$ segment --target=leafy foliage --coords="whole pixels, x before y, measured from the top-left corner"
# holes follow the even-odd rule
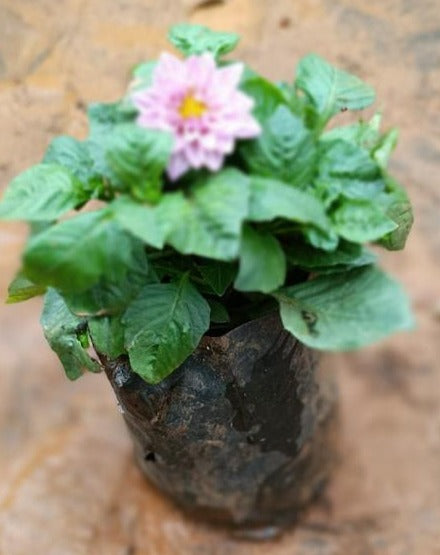
[[[358,146],[364,148],[368,153],[377,146],[381,138],[380,130],[381,116],[378,112],[368,122],[361,119],[355,123],[343,126],[337,126],[323,133],[320,138],[320,144],[341,140]]]
[[[131,364],[134,371],[151,383],[157,383],[171,373],[195,349],[203,335],[209,327],[209,320],[210,308],[206,301],[190,283],[187,275],[183,275],[179,282],[166,284],[155,284],[146,286],[129,306],[122,320],[126,327],[125,340]]]
[[[236,258],[239,251],[241,227],[247,215],[249,192],[248,178],[239,171],[232,169],[226,169],[215,175],[202,180],[192,188],[190,195],[186,199],[182,194],[172,209],[168,209],[167,216],[174,221],[167,242],[182,254],[194,254],[214,259],[227,261]]]
[[[146,204],[142,204],[134,200],[128,196],[121,196],[109,205],[116,220],[123,228],[149,245],[156,248],[162,248],[168,233],[171,228],[171,223],[167,223],[166,219],[161,219],[162,210]],[[169,195],[164,200],[162,207],[167,207],[173,204],[174,198]],[[177,204],[180,200],[180,195],[176,200]]]
[[[119,127],[133,122],[136,115],[133,107],[124,105],[124,102],[104,104],[100,103],[92,104],[89,108],[88,113],[90,128],[89,136],[85,142],[88,151],[93,161],[93,172],[100,176],[105,185],[110,186],[119,183],[118,177],[114,174],[107,158],[107,152],[109,148],[109,143],[113,144],[113,138]]]
[[[93,286],[81,292],[64,292],[64,298],[69,308],[75,315],[90,317],[96,316],[119,315],[125,310],[127,306],[137,295],[142,287],[150,283],[157,283],[157,277],[149,262],[141,242],[135,241],[132,246],[132,256],[126,268],[126,272],[120,276],[105,275]]]
[[[296,286],[282,289],[275,295],[280,304],[281,317],[285,327],[293,334],[306,344],[315,348],[331,350],[348,350],[357,348],[381,339],[393,331],[413,328],[413,322],[408,302],[400,286],[378,269],[373,267],[367,267],[349,272],[319,277]]]
[[[118,102],[112,103],[94,103],[89,106],[88,110],[88,114],[90,129],[90,137],[93,137],[97,135],[104,135],[111,132],[117,125],[131,122],[134,118],[135,114],[132,109],[124,107],[124,105]]]
[[[242,79],[241,88],[245,93],[251,97],[254,103],[254,113],[258,120],[264,124],[272,115],[278,107],[289,103],[282,89],[275,84],[267,80],[246,66]]]
[[[152,82],[154,70],[157,64],[157,61],[151,61],[137,64],[132,72],[135,81],[131,84],[129,92],[133,92],[137,90],[141,90],[146,88],[150,86]],[[129,94],[127,100],[129,102]]]
[[[54,164],[39,164],[21,174],[13,180],[8,188],[0,205],[0,218],[9,220],[22,219],[30,221],[42,221],[53,220],[82,203],[86,198],[80,184],[68,170],[61,166]]]
[[[375,93],[373,89],[355,76],[336,68],[315,54],[310,54],[302,59],[298,65],[297,70],[295,84],[297,88],[302,91],[319,116],[319,121],[323,126],[334,115],[343,109],[358,110],[365,108],[375,101]]]
[[[55,351],[63,365],[68,378],[74,380],[80,377],[85,370],[96,372],[100,372],[100,367],[97,362],[91,359],[84,347],[84,343],[87,343],[87,322],[83,319],[77,317],[72,314],[67,307],[61,295],[57,293],[54,289],[49,289],[46,295],[41,320],[44,334],[51,348]]]
[[[53,226],[30,239],[24,253],[24,274],[36,283],[54,287],[64,291],[81,291],[94,284],[104,275],[117,278],[124,274],[129,263],[131,254],[131,246],[129,238],[117,225],[106,210],[101,210],[82,214]]]
[[[86,143],[79,141],[72,137],[66,136],[60,136],[51,142],[43,158],[43,162],[49,164],[56,164],[63,167],[71,172],[81,183],[85,185],[95,178],[99,179],[99,175],[94,170],[94,161],[90,154]]]
[[[308,193],[295,189],[280,181],[268,178],[253,177],[250,183],[250,195],[249,218],[251,221],[260,222],[269,221],[279,218],[283,218],[289,221],[302,223],[306,224],[309,223],[321,229],[326,230],[329,228],[330,224],[322,205],[315,197]]]
[[[106,158],[120,189],[128,189],[134,197],[142,201],[151,202],[157,202],[160,197],[162,186],[162,175],[170,156],[173,142],[170,134],[154,130],[148,130],[132,124],[124,124],[118,126],[109,140]]]
[[[237,272],[235,264],[225,263],[215,261],[207,261],[206,263],[197,267],[206,284],[210,287],[215,294],[219,296],[223,296],[228,287],[232,284]]]
[[[8,296],[6,301],[8,304],[12,304],[25,301],[37,296],[44,294],[47,289],[43,286],[37,285],[33,283],[28,279],[20,272],[13,280],[10,284],[8,288]]]
[[[98,317],[90,318],[88,322],[89,330],[93,344],[93,345],[97,352],[104,354],[112,359],[116,359],[117,358],[125,353],[124,334],[125,331],[119,316],[107,316],[103,317]]]
[[[19,302],[46,292],[42,320],[45,336],[73,380],[85,370],[99,371],[99,365],[87,352],[89,340],[99,355],[114,358],[128,355],[132,369],[150,383],[158,383],[176,369],[196,348],[205,333],[222,333],[279,307],[284,326],[308,346],[328,350],[356,348],[412,325],[408,302],[399,286],[374,266],[378,259],[365,245],[372,242],[391,250],[403,249],[413,221],[410,200],[401,186],[388,173],[387,165],[398,138],[396,129],[381,133],[381,117],[324,130],[330,119],[343,109],[361,110],[373,102],[375,93],[367,84],[313,54],[300,60],[294,84],[271,82],[246,66],[239,87],[253,102],[253,111],[263,131],[256,140],[241,140],[220,171],[195,170],[172,183],[165,173],[174,145],[168,132],[138,127],[132,92],[150,86],[156,61],[139,64],[133,72],[134,80],[120,102],[93,105],[88,109],[89,135],[82,141],[64,135],[52,140],[42,162],[13,179],[0,204],[0,219],[29,221],[32,230],[23,254],[23,268],[10,286],[7,303]],[[220,59],[237,45],[238,35],[212,31],[202,26],[183,24],[172,28],[169,39],[186,57],[210,51],[222,66],[228,63]]]
[[[250,171],[260,175],[279,179],[289,184],[304,188],[310,185],[315,169],[315,164],[317,153],[317,146],[311,130],[307,129],[302,119],[291,112],[287,106],[281,104],[266,121],[263,134],[257,139],[243,144],[241,151],[246,164]]]
[[[349,241],[356,243],[364,243],[374,241],[384,236],[397,228],[397,224],[386,215],[381,208],[368,201],[356,200],[351,201],[347,201],[334,211],[333,216],[335,227],[340,236]]]
[[[400,250],[404,248],[408,236],[414,221],[412,209],[410,201],[404,189],[398,185],[395,181],[389,178],[387,182],[387,194],[383,196],[381,200],[386,208],[386,214],[396,225],[395,229],[380,239],[380,244],[389,250]]]
[[[298,239],[291,245],[286,250],[287,257],[290,264],[304,269],[314,273],[330,273],[349,270],[375,263],[377,258],[374,254],[360,245],[351,242],[345,241],[340,242],[337,249],[333,251],[328,251],[316,249],[312,249],[303,241]]]
[[[285,255],[280,244],[274,236],[266,232],[257,231],[249,226],[245,226],[242,236],[242,242],[240,252],[239,272],[234,284],[236,289],[240,291],[258,291],[264,293],[268,293],[275,290],[284,283],[286,272],[286,262]]]
[[[238,43],[240,38],[237,34],[233,33],[219,32],[213,31],[206,27],[200,25],[182,24],[173,26],[169,34],[169,38],[173,45],[186,56],[193,55],[199,55],[205,52],[210,52],[216,57],[222,56],[232,51]]]
[[[208,303],[210,307],[210,317],[211,323],[216,324],[224,324],[230,322],[230,317],[224,305],[217,301],[213,299],[208,299]]]

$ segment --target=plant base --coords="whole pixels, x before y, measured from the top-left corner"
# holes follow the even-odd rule
[[[316,355],[283,329],[278,316],[269,316],[243,325],[220,337],[205,337],[195,352],[169,377],[158,385],[149,385],[131,371],[128,361],[124,358],[115,361],[103,360],[107,374],[120,404],[135,446],[135,456],[144,474],[161,490],[166,493],[188,513],[213,523],[232,526],[243,536],[255,539],[268,539],[296,520],[299,514],[322,489],[335,462],[336,393],[331,381],[316,372]]]

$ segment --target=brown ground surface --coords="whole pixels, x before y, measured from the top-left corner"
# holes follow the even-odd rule
[[[65,379],[56,359],[43,340],[38,321],[40,301],[0,308],[0,554],[5,555],[248,555],[370,555],[440,555],[440,165],[440,8],[438,0],[266,0],[235,0],[211,2],[156,0],[0,0],[0,183],[2,188],[14,174],[39,160],[51,137],[62,132],[82,136],[85,130],[84,105],[92,100],[113,100],[123,92],[129,66],[142,59],[154,56],[165,46],[165,31],[170,23],[187,19],[243,33],[239,55],[272,78],[288,78],[299,56],[312,49],[364,77],[377,87],[386,125],[399,124],[402,139],[394,160],[394,170],[408,188],[414,201],[417,223],[405,253],[383,255],[383,263],[403,281],[413,298],[419,329],[357,354],[327,356],[322,363],[337,371],[341,393],[341,464],[324,499],[306,515],[297,528],[276,542],[260,545],[239,542],[222,533],[193,524],[142,479],[132,461],[129,442],[113,396],[103,376],[87,376],[72,385]],[[19,263],[19,251],[25,235],[24,226],[0,224],[0,294],[3,299],[8,283]]]

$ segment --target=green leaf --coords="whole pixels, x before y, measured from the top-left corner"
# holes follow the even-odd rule
[[[313,247],[327,251],[333,252],[338,246],[339,242],[339,237],[337,233],[332,229],[325,230],[315,227],[309,226],[302,230],[307,240]]]
[[[35,222],[30,222],[29,224],[30,236],[34,236],[48,229],[52,226],[54,222],[52,221],[37,221]]]
[[[89,106],[88,113],[90,128],[90,133],[88,138],[85,142],[86,146],[93,161],[93,171],[104,179],[107,184],[113,185],[117,180],[107,160],[106,155],[108,144],[112,139],[115,130],[118,126],[134,122],[137,112],[134,106],[120,103],[97,103]]]
[[[101,180],[110,188],[116,180],[117,181],[110,167],[106,158],[106,146],[110,136],[111,136],[111,130],[106,133],[102,133],[102,135],[96,133],[87,139],[86,144],[93,162],[93,172],[97,175],[99,175]]]
[[[197,268],[204,280],[217,296],[222,296],[233,281],[237,273],[236,264],[225,263],[218,261],[207,261],[207,263],[197,266]]]
[[[280,181],[273,179],[251,176],[250,185],[249,220],[257,222],[270,221],[276,218],[284,218],[295,222],[312,224],[324,230],[328,229],[330,225],[323,206],[317,198],[303,191],[298,190]]]
[[[130,94],[138,90],[142,90],[151,86],[153,81],[153,77],[154,71],[157,65],[157,61],[148,61],[136,65],[132,73],[134,80],[130,85],[129,95]]]
[[[109,281],[104,278],[88,289],[80,292],[64,292],[63,295],[70,310],[75,314],[79,316],[100,316],[117,314],[124,310],[127,305],[136,294],[136,287],[133,292],[127,279],[120,282]]]
[[[169,194],[164,197],[160,210],[159,208],[137,202],[126,196],[121,196],[108,206],[113,213],[116,220],[123,228],[142,240],[149,245],[159,249],[163,247],[167,235],[171,229],[174,209],[175,194]],[[166,220],[165,210],[169,212],[169,221]],[[180,199],[177,202],[180,208]]]
[[[14,279],[11,283],[8,288],[8,296],[6,302],[8,304],[12,304],[21,302],[37,296],[45,294],[46,288],[35,284],[29,280],[20,272]]]
[[[124,274],[130,262],[131,252],[131,243],[128,236],[113,220],[108,211],[101,210],[93,212],[86,212],[49,228],[29,240],[24,253],[24,271],[26,276],[38,284],[52,286],[64,291],[79,291],[84,290],[93,285],[104,275],[111,279],[118,279]]]
[[[195,349],[204,333],[208,330],[210,322],[210,310],[207,302],[190,283],[186,274],[178,283],[148,285],[141,291],[139,295],[129,306],[123,318],[123,323],[126,329],[125,336],[125,342],[133,371],[137,373],[145,380],[150,383],[157,383],[161,381],[180,365]]]
[[[373,157],[380,167],[384,170],[387,168],[390,157],[397,145],[398,139],[398,129],[392,129],[382,137],[379,143],[373,152]]]
[[[394,180],[388,179],[389,192],[381,199],[386,210],[386,215],[396,224],[397,228],[381,239],[380,244],[389,250],[400,250],[404,248],[408,236],[413,224],[414,220],[411,204],[409,199],[404,189],[397,184]]]
[[[333,213],[332,217],[335,231],[346,240],[356,243],[364,243],[378,240],[388,233],[396,229],[398,225],[384,213],[381,207],[374,203],[366,201],[357,201],[353,200],[342,203]]]
[[[303,268],[318,273],[334,268],[338,271],[344,269],[346,270],[371,264],[375,262],[377,258],[372,252],[357,244],[351,243],[347,241],[341,241],[337,249],[331,252],[319,249],[312,248],[302,241],[297,240],[286,249],[287,257],[289,264]]]
[[[95,350],[100,354],[103,354],[111,359],[115,359],[117,358],[126,352],[124,344],[124,329],[119,316],[114,316],[110,317],[101,317],[91,318],[88,322],[89,330]]]
[[[218,301],[209,298],[208,302],[210,309],[210,321],[215,324],[222,324],[230,322],[230,316],[227,310],[223,304]]]
[[[328,177],[315,179],[314,189],[318,197],[321,198],[327,208],[331,207],[336,200],[341,197],[353,200],[377,200],[385,188],[385,182],[383,179],[371,180],[362,180],[354,179],[349,177],[345,178],[341,177]]]
[[[118,314],[124,311],[129,303],[136,297],[142,287],[148,284],[157,282],[157,278],[149,265],[147,256],[145,252],[144,247],[140,241],[134,244],[132,248],[132,257],[126,269],[126,273],[118,279],[110,279],[106,276],[103,276],[98,283],[89,289],[78,293],[65,293],[64,298],[70,310],[75,314],[81,316],[94,316],[113,315]]]
[[[184,274],[189,273],[194,269],[192,257],[185,257],[170,252],[171,248],[168,252],[164,251],[159,253],[152,253],[153,257],[157,256],[152,262],[155,274],[158,276],[158,281],[163,282],[167,282],[171,279],[175,281],[180,279]],[[205,293],[211,293],[212,291],[205,287]]]
[[[284,95],[282,90],[273,83],[265,79],[246,66],[241,82],[240,87],[242,91],[254,100],[254,104],[253,113],[258,120],[263,124],[275,111],[280,106],[288,103]]]
[[[368,181],[358,180],[348,178],[340,181],[341,185],[341,195],[348,199],[361,200],[375,200],[385,188],[385,183],[383,179],[372,180]]]
[[[150,80],[154,71],[157,66],[157,61],[147,61],[149,62],[144,62],[137,64],[134,68],[132,72],[133,77],[142,79],[146,79]]]
[[[237,290],[246,292],[255,291],[266,293],[273,291],[278,288],[284,283],[286,275],[286,259],[280,244],[274,236],[269,233],[256,230],[247,225],[243,229],[242,239],[240,253],[239,272],[234,284]]]
[[[317,55],[311,54],[302,59],[297,68],[295,86],[304,92],[308,100],[316,110],[320,116],[319,120],[322,126],[335,114],[343,109],[357,110],[364,109],[375,101],[375,93],[372,88],[357,77],[336,68]]]
[[[7,220],[19,220],[40,221],[53,220],[82,203],[86,198],[80,184],[68,170],[56,164],[39,164],[27,170],[15,178],[10,184],[0,204],[0,218]]]
[[[88,115],[90,126],[90,135],[100,135],[104,136],[107,133],[111,132],[116,125],[126,123],[133,122],[136,116],[136,111],[125,107],[119,102],[113,103],[93,103],[88,108]]]
[[[48,163],[57,164],[67,169],[84,185],[88,184],[91,180],[98,177],[94,169],[94,164],[90,154],[86,143],[77,140],[72,137],[66,136],[61,136],[54,139],[50,144],[43,159],[44,163]]]
[[[375,180],[382,176],[378,164],[374,161],[366,150],[355,144],[338,139],[334,141],[324,143],[325,147],[322,151],[319,163],[319,175],[322,177],[337,177],[342,179]]]
[[[353,124],[342,126],[338,126],[325,132],[320,138],[321,143],[332,142],[332,143],[338,140],[342,140],[345,142],[353,143],[369,152],[376,147],[380,139],[380,132],[381,114],[377,113],[368,121],[361,120]]]
[[[184,23],[173,26],[169,33],[169,39],[172,44],[186,56],[203,54],[205,52],[210,52],[216,57],[221,57],[232,51],[237,45],[240,39],[238,35],[234,33],[220,32],[214,31],[204,26]]]
[[[49,289],[45,296],[44,305],[41,321],[45,337],[51,347],[57,354],[64,367],[67,377],[72,380],[79,378],[85,370],[95,372],[99,372],[101,369],[98,363],[89,356],[82,346],[81,339],[87,331],[87,325],[86,321],[75,316],[69,311],[62,297],[53,289]]]
[[[117,181],[118,188],[124,190],[128,189],[137,198],[142,201],[157,202],[160,197],[162,185],[162,175],[170,157],[173,143],[172,136],[168,133],[156,130],[144,129],[134,124],[125,124],[117,126],[107,144],[106,153],[106,159]]]
[[[393,332],[412,328],[413,321],[408,300],[400,286],[392,279],[375,267],[370,266],[345,273],[323,276],[307,282],[280,290],[275,296],[280,303],[281,317],[285,328],[301,341],[310,347],[327,350],[351,350],[367,345],[383,338]]]
[[[318,176],[314,182],[315,192],[323,201],[327,207],[331,206],[340,196],[348,199],[361,200],[375,199],[384,191],[385,186],[380,167],[371,157],[368,151],[357,144],[338,139],[324,142],[319,163]]]
[[[232,260],[237,257],[240,243],[241,226],[248,213],[249,182],[246,176],[237,170],[229,168],[207,178],[193,188],[189,197],[180,196],[180,203],[176,195],[173,211],[169,210],[167,215],[169,220],[173,222],[173,228],[166,241],[182,254],[193,254],[219,260]]]
[[[306,128],[302,119],[294,114],[285,106],[281,104],[266,122],[262,134],[255,141],[247,141],[242,144],[240,151],[248,168],[253,172],[260,175],[275,178],[303,189],[310,184],[316,170],[317,148],[315,140],[310,130]]]

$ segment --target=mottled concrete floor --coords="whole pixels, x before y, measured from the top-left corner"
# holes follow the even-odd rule
[[[414,301],[419,329],[357,354],[326,356],[322,363],[337,372],[341,393],[341,464],[324,499],[293,530],[277,542],[261,545],[242,543],[188,521],[141,478],[132,462],[129,442],[112,394],[103,376],[87,376],[73,385],[66,381],[56,359],[45,344],[38,324],[39,302],[0,308],[0,549],[1,555],[212,555],[333,555],[440,555],[440,151],[440,8],[438,0],[270,0],[233,0],[209,3],[172,0],[0,0],[0,183],[2,188],[13,175],[39,160],[51,137],[62,132],[81,137],[85,131],[84,107],[90,100],[113,100],[123,92],[129,67],[139,60],[155,56],[165,45],[165,31],[171,23],[185,19],[243,33],[239,55],[272,78],[289,78],[298,57],[312,50],[363,76],[377,88],[386,125],[399,124],[402,139],[394,159],[394,171],[407,186],[414,202],[417,222],[405,253],[383,255],[383,264],[404,282]],[[25,229],[20,225],[0,224],[0,297],[18,265]]]

